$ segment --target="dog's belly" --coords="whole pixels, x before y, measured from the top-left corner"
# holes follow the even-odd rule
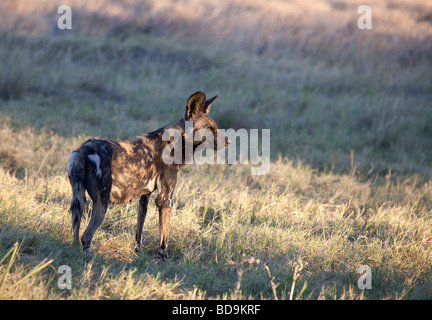
[[[111,167],[111,172],[112,184],[110,194],[110,202],[118,204],[126,203],[142,195],[153,192],[156,188],[156,184],[157,178],[156,173],[156,169],[152,150],[149,146],[147,141],[143,138],[137,138],[132,141],[110,141],[113,151]]]
[[[149,174],[143,177],[131,176],[120,175],[112,174],[112,183],[110,195],[110,202],[116,204],[120,204],[127,203],[140,196],[146,194],[153,192],[156,188],[156,175],[152,176]]]

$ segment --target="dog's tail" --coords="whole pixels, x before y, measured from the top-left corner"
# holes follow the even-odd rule
[[[71,153],[68,163],[68,172],[73,194],[72,196],[70,209],[72,214],[72,225],[74,233],[74,241],[78,241],[79,228],[85,205],[86,200],[85,197],[85,184],[84,186],[86,167],[85,158],[88,152],[87,152],[86,148],[81,147],[75,151]]]

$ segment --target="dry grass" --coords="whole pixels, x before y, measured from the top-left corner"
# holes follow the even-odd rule
[[[74,1],[70,2],[73,12],[73,31],[61,32],[55,28],[59,1],[6,1],[1,2],[0,98],[0,260],[18,243],[14,263],[8,255],[0,265],[0,298],[33,299],[431,299],[431,245],[432,235],[431,140],[432,126],[431,99],[432,7],[423,1],[371,1],[373,30],[357,30],[357,1],[315,1],[313,5],[303,1],[168,1]],[[271,128],[272,165],[266,176],[250,176],[248,166],[193,166],[182,169],[174,203],[168,261],[157,258],[158,219],[152,204],[145,226],[143,251],[137,255],[132,251],[137,202],[121,207],[113,207],[95,236],[93,257],[84,256],[79,248],[70,245],[72,236],[69,213],[70,189],[66,173],[67,154],[90,136],[127,138],[157,128],[179,117],[187,96],[198,89],[221,95],[211,113],[223,128]],[[357,286],[357,268],[365,263],[372,268],[373,290],[362,291]],[[72,291],[57,288],[58,266],[72,266]],[[49,266],[39,270],[41,263],[52,260]]]
[[[56,174],[29,175],[24,181],[0,170],[1,202],[1,242],[4,254],[15,242],[20,243],[20,257],[13,267],[1,292],[2,298],[45,299],[71,298],[76,299],[143,299],[166,298],[172,299],[205,298],[277,298],[288,299],[296,266],[299,262],[304,266],[298,278],[293,297],[303,299],[416,298],[431,298],[430,276],[432,228],[430,217],[432,189],[429,183],[424,184],[415,179],[380,185],[359,181],[352,175],[318,174],[307,165],[281,159],[273,161],[270,174],[253,178],[241,165],[223,168],[199,166],[183,170],[173,206],[174,210],[171,225],[170,258],[162,262],[157,256],[158,221],[156,211],[152,204],[145,227],[143,252],[137,255],[133,251],[133,235],[136,216],[136,204],[120,207],[113,207],[95,237],[94,243],[95,257],[85,257],[79,248],[71,246],[70,218],[67,211],[70,193],[66,175],[61,169]],[[373,275],[373,289],[364,293],[357,288],[357,268],[363,264],[370,265]],[[73,272],[73,289],[62,291],[56,287],[58,276],[56,269],[63,264],[71,265]],[[7,290],[7,285],[12,285],[44,259],[52,259],[52,268],[46,268],[37,275],[24,281],[12,291]],[[68,155],[64,152],[57,161],[66,160]],[[271,279],[267,270],[271,270]]]

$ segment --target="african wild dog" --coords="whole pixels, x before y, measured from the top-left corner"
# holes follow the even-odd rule
[[[146,216],[149,197],[154,190],[159,190],[155,202],[159,210],[160,248],[159,254],[166,258],[168,242],[168,232],[171,209],[171,200],[176,184],[179,167],[185,163],[185,121],[193,121],[193,133],[202,128],[212,131],[214,138],[214,150],[225,148],[230,142],[226,136],[219,131],[215,122],[208,115],[211,105],[217,96],[207,100],[204,92],[198,91],[188,98],[185,112],[182,118],[158,130],[127,141],[99,140],[91,139],[86,141],[76,150],[71,153],[68,163],[69,177],[73,192],[71,203],[72,225],[74,236],[74,242],[78,242],[80,225],[85,203],[85,189],[94,203],[89,223],[81,238],[83,250],[90,252],[90,248],[93,235],[104,219],[109,203],[122,204],[129,202],[133,199],[139,197],[138,216],[136,230],[136,250],[140,250],[143,225]],[[165,131],[170,129],[176,129],[182,135],[180,150],[182,150],[182,162],[167,164],[163,159],[163,150],[171,142],[162,137]],[[205,141],[193,141],[194,150]]]

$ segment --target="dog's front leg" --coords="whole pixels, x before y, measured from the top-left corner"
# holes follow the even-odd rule
[[[141,196],[139,201],[138,212],[137,224],[136,231],[136,244],[135,251],[139,252],[138,251],[141,249],[141,242],[143,226],[146,217],[148,204],[148,201],[150,194],[146,194]]]
[[[160,235],[160,243],[159,254],[162,258],[166,258],[167,256],[168,242],[169,226],[171,209],[170,207],[163,206],[159,209],[159,213]]]
[[[171,203],[173,192],[175,188],[177,180],[177,169],[175,166],[170,168],[165,168],[165,169],[158,182],[158,195],[155,200],[156,205],[159,210],[160,243],[159,254],[162,258],[167,258],[168,239],[171,208]]]
[[[166,258],[167,256],[169,228],[171,209],[171,200],[170,196],[173,192],[164,192],[164,190],[157,196],[155,200],[157,206],[159,210],[159,217],[160,239],[160,243],[159,254],[162,258]]]

